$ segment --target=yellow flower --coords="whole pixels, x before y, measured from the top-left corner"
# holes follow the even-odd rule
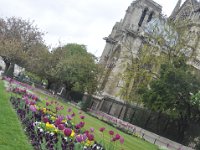
[[[91,141],[87,140],[85,144],[86,146],[90,146],[94,144],[94,141]]]
[[[62,123],[64,123],[68,120],[62,120]]]
[[[41,109],[43,110],[43,113],[46,113],[47,109],[46,111],[46,108]]]
[[[52,124],[49,124],[49,122],[46,123],[46,128],[49,129],[54,129],[56,127]]]
[[[51,120],[55,121],[56,119],[56,117],[52,116],[51,116]]]
[[[73,129],[72,132],[70,136],[73,137],[74,137],[75,133]]]
[[[56,133],[59,131],[57,128],[53,131]]]

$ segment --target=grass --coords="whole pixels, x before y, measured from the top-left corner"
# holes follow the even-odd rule
[[[28,142],[28,140],[23,131],[20,123],[18,119],[15,111],[13,110],[11,105],[9,101],[9,95],[5,90],[3,86],[3,83],[0,79],[0,150],[22,150],[20,149],[27,150],[32,149],[31,145]],[[125,141],[123,145],[122,145],[118,142],[115,146],[115,150],[122,150],[120,149],[129,150],[158,150],[158,147],[155,145],[145,141],[139,138],[126,134],[107,124],[85,113],[81,114],[84,115],[85,119],[84,118],[85,124],[84,129],[89,130],[92,126],[95,130],[95,138],[98,142],[102,140],[102,134],[99,130],[99,128],[104,127],[107,129],[104,132],[104,141],[107,146],[110,142],[111,138],[108,133],[109,130],[113,130],[114,132],[119,134],[124,137]],[[64,115],[68,114],[67,110],[70,106],[76,114],[75,120],[72,120],[76,123],[79,123],[80,119],[78,114],[79,110],[68,103],[64,102],[61,100],[58,101],[64,106],[64,111],[63,109],[60,113]],[[54,98],[41,93],[41,91],[34,91],[40,98],[44,100],[48,96],[48,101],[54,100],[58,100]],[[38,103],[38,105],[45,107],[45,101],[43,101]]]
[[[10,98],[9,94],[6,92],[3,83],[1,79],[0,82],[0,150],[31,150],[33,149],[31,145],[28,141],[28,139],[23,130],[20,122],[15,111],[13,109],[9,100]]]
[[[95,130],[94,135],[95,133],[95,138],[97,141],[101,141],[102,139],[102,134],[99,130],[99,128],[104,127],[107,129],[104,132],[104,136],[105,144],[108,145],[109,145],[111,137],[110,136],[108,133],[109,130],[113,130],[114,132],[119,134],[123,136],[125,140],[124,144],[122,145],[118,142],[117,142],[118,144],[114,147],[118,150],[124,149],[125,150],[158,150],[158,147],[155,145],[145,141],[139,138],[126,134],[107,124],[85,113],[81,114],[85,116],[84,122],[85,120],[85,124],[84,128],[87,130],[89,130],[92,126]],[[67,110],[70,106],[76,114],[75,120],[75,123],[79,123],[80,120],[78,112],[81,111],[75,107],[71,106],[69,103],[59,100],[59,102],[63,105],[65,109],[60,112],[61,114],[65,115],[67,114]],[[48,97],[48,101],[55,100],[55,98],[50,97],[38,92],[37,91],[37,95],[39,95],[41,99],[46,99],[46,97]],[[43,101],[44,102],[40,102],[39,105],[45,107],[45,102]]]

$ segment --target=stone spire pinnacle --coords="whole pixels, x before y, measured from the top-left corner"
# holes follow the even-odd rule
[[[173,18],[176,14],[181,6],[182,0],[178,0],[178,1],[171,15],[170,14],[170,18]]]

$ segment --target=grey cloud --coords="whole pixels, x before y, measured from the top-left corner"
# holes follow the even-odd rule
[[[0,0],[0,15],[3,17],[10,17],[12,16],[21,17],[25,19],[35,20],[35,22],[41,30],[48,33],[44,36],[45,40],[48,45],[57,46],[59,40],[64,44],[71,42],[75,42],[87,45],[89,51],[99,56],[103,50],[105,43],[102,39],[103,37],[108,36],[115,22],[120,20],[125,14],[127,7],[131,4],[132,0],[14,0]],[[162,0],[154,0],[163,6],[164,13],[166,13],[169,15],[177,0],[170,0],[166,1]]]

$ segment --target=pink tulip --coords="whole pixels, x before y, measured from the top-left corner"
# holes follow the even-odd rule
[[[38,111],[37,110],[35,106],[34,105],[30,105],[30,110],[34,112]]]
[[[124,138],[122,136],[120,139],[120,143],[123,144],[124,142]]]
[[[93,132],[94,132],[94,128],[90,128],[90,131]]]

